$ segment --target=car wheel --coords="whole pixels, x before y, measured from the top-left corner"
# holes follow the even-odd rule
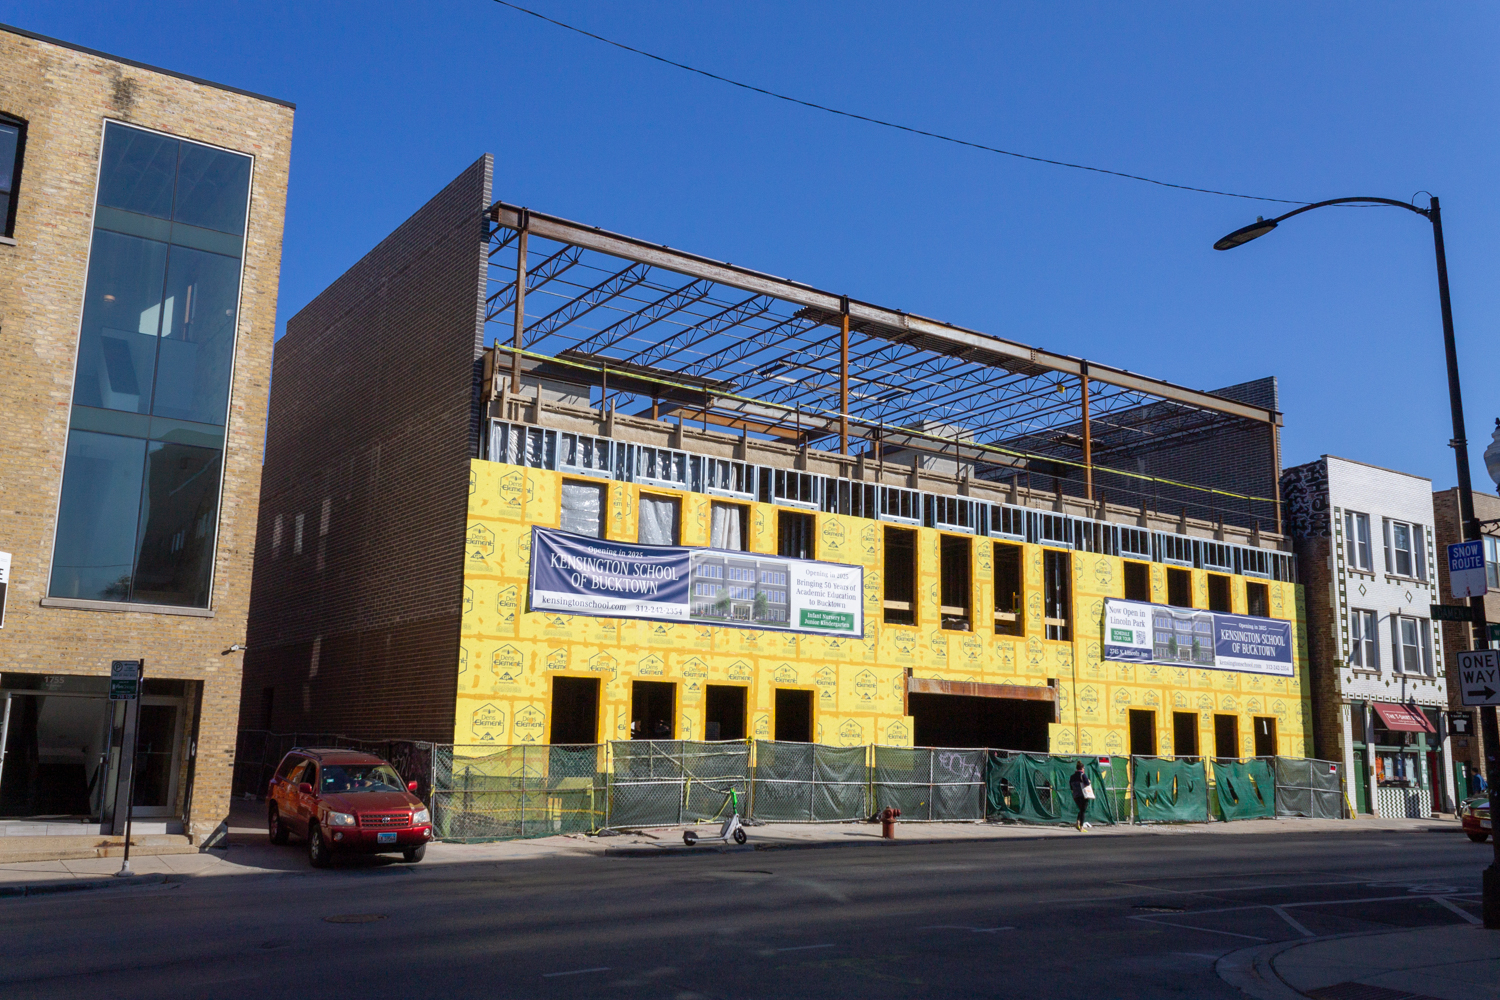
[[[331,853],[325,841],[319,825],[309,823],[307,836],[309,859],[311,865],[316,868],[326,868],[331,862]]]
[[[742,829],[736,829],[733,834],[733,838],[736,844],[742,845],[746,843],[747,839],[747,833]]]
[[[270,842],[275,845],[284,845],[288,843],[289,831],[281,821],[279,815],[279,810],[273,805],[268,808],[268,834]]]
[[[419,862],[424,858],[425,854],[426,845],[422,845],[413,848],[409,848],[403,851],[403,860],[407,863],[415,863]]]
[[[1489,834],[1481,832],[1467,832],[1467,835],[1470,840],[1476,843],[1484,843],[1488,838]]]

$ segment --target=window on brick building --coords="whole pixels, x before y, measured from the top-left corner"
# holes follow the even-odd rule
[[[0,113],[0,235],[11,238],[14,233],[17,203],[24,160],[26,133],[26,122]]]
[[[1431,674],[1433,670],[1430,627],[1426,619],[1392,615],[1390,619],[1394,669],[1411,674]]]
[[[1500,538],[1486,535],[1483,539],[1487,582],[1488,589],[1492,591],[1500,591]]]
[[[1346,562],[1350,568],[1366,571],[1372,570],[1370,535],[1370,523],[1368,514],[1354,512],[1345,512],[1345,542]]]
[[[1349,666],[1369,670],[1379,670],[1379,662],[1377,636],[1377,617],[1374,611],[1355,609],[1350,611],[1350,633]]]
[[[1394,575],[1425,580],[1425,560],[1423,554],[1424,531],[1421,525],[1384,518],[1383,525],[1386,572]]]
[[[48,597],[208,608],[217,536],[224,448],[236,335],[252,158],[110,121],[105,126]]]

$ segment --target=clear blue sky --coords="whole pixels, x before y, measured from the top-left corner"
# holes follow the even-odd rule
[[[481,0],[222,2],[152,0],[0,0],[0,21],[298,103],[280,296],[281,324],[463,167],[486,151],[496,154],[496,194],[506,200],[804,281],[823,288],[1206,389],[1275,373],[1281,381],[1286,466],[1329,453],[1418,473],[1447,488],[1454,477],[1430,227],[1400,209],[1320,210],[1230,254],[1211,251],[1213,239],[1278,207],[1174,191],[981,153],[787,105],[652,63]],[[1476,486],[1492,489],[1480,458],[1500,409],[1496,231],[1500,231],[1500,116],[1495,58],[1500,8],[1486,4],[1043,5],[858,3],[612,4],[533,0],[538,10],[673,58],[815,101],[1011,149],[1209,187],[1306,200],[1367,193],[1405,200],[1421,188],[1441,195]]]

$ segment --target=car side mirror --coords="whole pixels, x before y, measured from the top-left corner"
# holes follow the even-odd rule
[[[313,786],[309,783],[303,782],[298,784],[298,793],[306,795],[313,795]]]
[[[415,793],[418,788],[418,781],[408,781],[406,787],[408,792]]]

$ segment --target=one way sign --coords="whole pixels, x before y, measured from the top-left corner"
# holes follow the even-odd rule
[[[1458,652],[1458,678],[1461,685],[1462,703],[1467,706],[1485,706],[1500,705],[1500,649],[1471,650]]]

